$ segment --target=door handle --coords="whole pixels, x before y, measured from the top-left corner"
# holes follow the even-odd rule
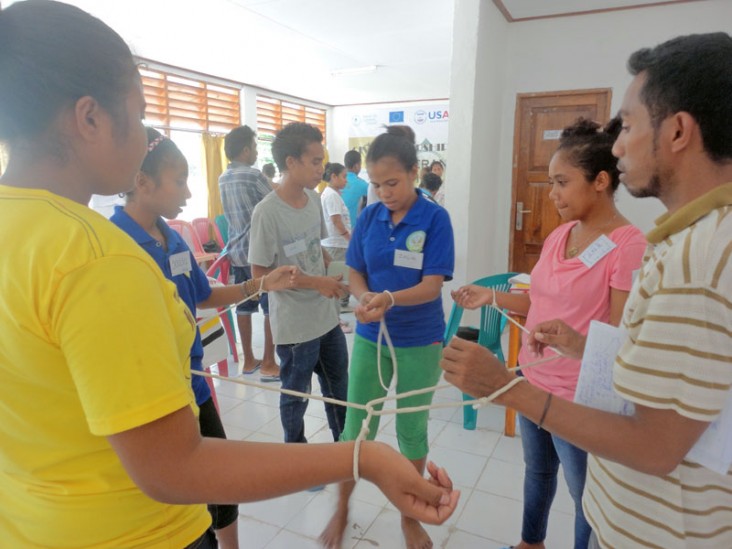
[[[523,215],[531,212],[531,210],[525,210],[523,202],[517,202],[516,205],[515,228],[515,230],[520,231],[523,229]]]

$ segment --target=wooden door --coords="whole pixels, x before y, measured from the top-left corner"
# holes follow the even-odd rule
[[[604,123],[609,119],[611,89],[599,89],[541,93],[518,94],[515,121],[510,253],[509,257],[510,271],[530,273],[538,259],[545,239],[562,221],[548,195],[550,188],[548,181],[548,164],[558,145],[558,140],[562,129],[581,117]]]

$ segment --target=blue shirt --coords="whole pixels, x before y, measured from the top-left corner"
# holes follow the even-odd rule
[[[368,190],[368,183],[362,179],[355,173],[347,171],[347,181],[346,185],[341,191],[341,197],[349,211],[351,225],[355,227],[358,214],[358,206],[362,198],[367,196]]]
[[[179,294],[194,316],[196,312],[196,303],[206,300],[211,294],[211,289],[207,278],[196,262],[194,257],[184,240],[160,218],[157,222],[158,227],[164,235],[168,245],[167,252],[163,246],[126,213],[121,206],[116,206],[115,211],[110,220],[126,233],[152,257],[164,273],[165,277],[175,283]],[[210,390],[204,376],[192,375],[192,385],[197,405],[202,404],[211,398]],[[171,256],[181,253],[189,253],[192,268],[189,272],[172,276],[170,261]],[[198,328],[191,350],[190,359],[192,370],[202,371],[203,347]]]
[[[391,221],[391,212],[381,203],[370,205],[363,211],[354,231],[346,256],[346,264],[365,276],[370,291],[379,292],[386,290],[394,292],[412,287],[421,282],[424,276],[441,275],[451,281],[454,268],[454,243],[452,226],[447,211],[426,198],[416,190],[418,198],[399,224],[394,227]],[[441,296],[437,296],[436,300],[416,306],[395,306],[386,313],[385,318],[388,331],[395,346],[402,347],[422,346],[443,341],[445,327]],[[422,257],[421,269],[394,265],[397,249],[408,253],[413,258]],[[376,343],[379,323],[359,324],[356,331],[358,335]]]

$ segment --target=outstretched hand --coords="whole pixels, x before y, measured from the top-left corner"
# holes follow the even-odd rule
[[[527,339],[527,344],[530,352],[535,356],[541,356],[546,348],[550,347],[560,352],[563,356],[576,359],[581,359],[583,354],[586,341],[586,337],[572,328],[563,321],[558,319],[538,323],[531,331]]]
[[[375,483],[401,513],[418,521],[430,524],[442,524],[454,513],[461,493],[453,488],[453,484],[446,471],[432,463],[427,464],[430,479],[423,478],[406,458],[387,445],[380,443],[373,443],[361,449],[368,450],[361,461],[363,477]]]
[[[277,268],[265,275],[264,286],[264,291],[275,291],[287,289],[292,287],[292,281],[300,272],[297,266],[291,265],[285,265]]]
[[[451,295],[456,304],[463,308],[472,310],[479,308],[492,302],[493,298],[493,293],[492,289],[471,284],[469,285],[463,286],[451,292]]]

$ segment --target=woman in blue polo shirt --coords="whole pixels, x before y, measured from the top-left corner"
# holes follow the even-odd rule
[[[397,394],[436,385],[440,375],[439,363],[445,327],[441,296],[443,282],[452,278],[454,263],[453,231],[447,211],[426,198],[413,186],[419,172],[414,133],[408,126],[391,126],[371,144],[366,160],[369,177],[380,200],[363,211],[353,232],[346,258],[350,271],[349,286],[361,304],[354,310],[358,322],[350,363],[348,394],[348,402],[364,403],[383,396],[394,375],[394,367],[386,344],[381,348],[381,373],[377,369],[377,343],[380,321],[384,319],[395,349],[397,373]],[[419,471],[423,472],[428,451],[427,412],[396,415],[396,429],[401,453],[409,459]],[[355,484],[351,481],[341,484],[338,508],[320,538],[326,547],[340,547],[348,519],[348,502]],[[429,537],[418,521],[402,516],[402,528],[407,547],[430,546]],[[358,435],[366,413],[349,407],[341,440],[354,440]],[[431,404],[432,392],[397,401],[400,408]],[[369,426],[369,439],[373,439],[378,429],[379,417],[373,417]]]
[[[238,302],[259,289],[260,279],[248,281],[242,284],[211,288],[205,274],[197,264],[190,249],[180,235],[168,227],[163,218],[175,219],[191,195],[187,185],[188,166],[184,156],[174,143],[152,128],[148,128],[148,150],[133,190],[128,193],[125,207],[117,206],[110,220],[127,233],[155,260],[167,278],[176,284],[179,295],[195,317],[196,305],[202,308],[216,308]],[[199,423],[202,436],[226,439],[224,428],[213,401],[209,387],[204,377],[193,375],[191,381],[199,411]],[[239,508],[235,505],[209,505],[218,542],[222,548],[238,547],[237,519]],[[268,290],[288,288],[292,267],[284,267],[267,275],[265,285]],[[191,370],[202,371],[203,347],[198,329],[190,353]]]

